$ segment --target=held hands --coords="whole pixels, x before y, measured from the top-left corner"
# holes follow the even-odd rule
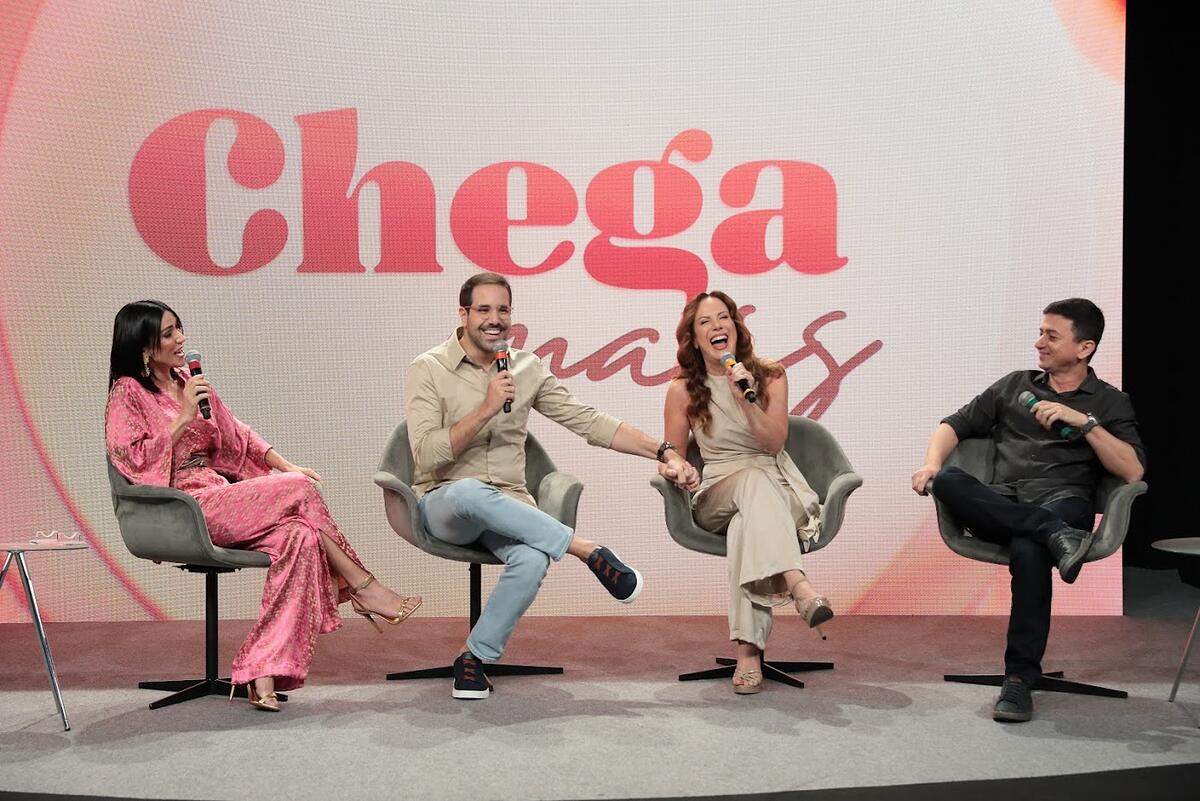
[[[1087,415],[1062,404],[1043,400],[1032,405],[1031,411],[1037,420],[1046,430],[1050,430],[1055,423],[1060,423],[1078,429],[1087,423]]]
[[[699,474],[691,463],[680,457],[676,456],[675,458],[671,458],[665,463],[660,463],[658,467],[658,473],[682,489],[694,492],[701,483]]]
[[[515,385],[511,371],[500,371],[490,380],[483,404],[483,409],[486,415],[490,418],[501,411],[505,401],[515,401]]]

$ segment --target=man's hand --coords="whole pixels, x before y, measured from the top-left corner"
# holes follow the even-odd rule
[[[1043,400],[1034,404],[1031,409],[1034,416],[1045,429],[1050,430],[1055,423],[1062,423],[1077,429],[1087,423],[1087,415],[1062,404]]]
[[[484,412],[489,419],[501,411],[505,402],[515,400],[515,385],[511,371],[500,371],[489,382],[487,393],[482,405]]]
[[[694,492],[700,485],[700,475],[693,466],[683,458],[677,457],[660,464],[658,469],[660,474],[682,489]]]
[[[927,486],[929,482],[940,470],[940,466],[925,464],[920,467],[912,476],[912,489],[918,494],[923,496],[928,494]]]

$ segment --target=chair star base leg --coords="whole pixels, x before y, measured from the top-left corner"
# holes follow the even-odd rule
[[[1062,671],[1044,672],[1038,685],[1030,689],[1054,692],[1126,699],[1128,692],[1064,679]],[[1002,686],[1004,675],[1000,674],[946,674],[943,681],[984,686]]]
[[[221,679],[203,679],[146,681],[138,683],[139,689],[169,691],[173,694],[149,703],[149,709],[157,709],[208,696],[220,696],[229,697],[232,685],[228,678]],[[247,687],[239,684],[234,690],[234,698],[247,698]],[[288,701],[287,694],[277,693],[278,702]]]
[[[833,662],[780,661],[764,659],[762,663],[763,678],[799,688],[805,687],[803,682],[787,674],[788,673],[835,669]],[[678,681],[687,681],[732,678],[736,668],[736,659],[725,657],[716,657],[715,660],[721,667],[678,675]]]
[[[534,675],[558,675],[564,672],[563,667],[549,666],[535,666],[501,663],[491,663],[484,666],[485,673],[490,677],[503,676]],[[453,666],[437,667],[390,673],[385,678],[390,681],[435,678],[453,678]]]

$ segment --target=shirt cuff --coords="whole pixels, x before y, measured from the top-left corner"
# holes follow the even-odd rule
[[[585,440],[591,445],[610,449],[618,429],[623,422],[605,413],[599,413],[597,417],[589,427]]]

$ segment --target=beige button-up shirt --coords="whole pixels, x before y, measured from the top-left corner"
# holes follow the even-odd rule
[[[536,505],[525,484],[525,445],[529,412],[532,408],[598,447],[609,447],[622,422],[575,399],[536,355],[523,350],[509,349],[509,368],[515,383],[515,396],[510,413],[498,412],[476,435],[456,458],[451,450],[450,427],[482,404],[495,369],[480,367],[469,360],[459,342],[461,328],[444,343],[415,358],[409,369],[406,385],[408,434],[415,462],[414,490],[418,496],[459,479],[474,478],[493,485],[515,498]]]

